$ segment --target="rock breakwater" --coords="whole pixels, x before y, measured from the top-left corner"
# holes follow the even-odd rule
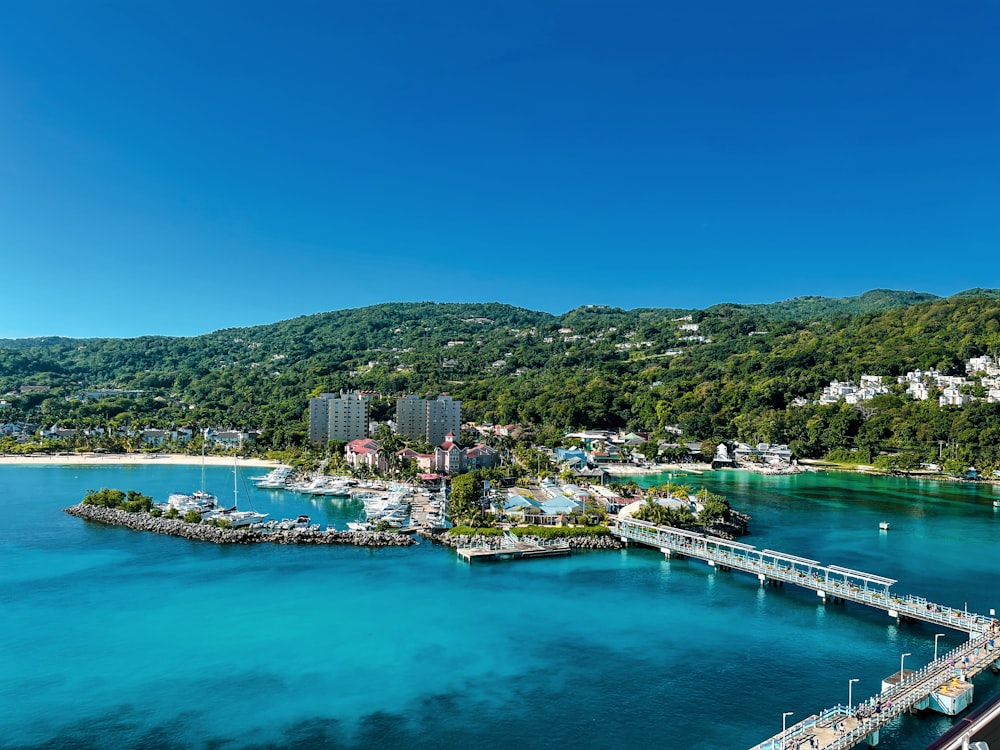
[[[323,531],[299,529],[269,533],[247,528],[224,528],[198,523],[187,523],[181,520],[155,517],[143,512],[128,512],[123,510],[81,503],[64,509],[65,513],[85,520],[137,530],[220,544],[256,544],[260,543],[314,545],[335,544],[374,547],[409,546],[416,543],[411,537],[389,532],[357,531]]]

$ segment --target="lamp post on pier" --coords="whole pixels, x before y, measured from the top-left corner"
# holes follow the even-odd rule
[[[786,723],[787,717],[793,715],[794,712],[789,711],[782,714],[782,725],[781,748],[785,748],[785,735],[787,730],[786,727]]]
[[[937,633],[934,637],[934,661],[936,662],[938,658],[938,639],[946,634]]]
[[[904,663],[905,657],[912,655],[909,652],[901,654],[901,664],[900,669],[899,684],[901,685],[903,681],[903,675]]]
[[[849,680],[849,691],[847,709],[848,707],[848,712],[852,712],[852,689],[854,683],[859,682],[859,678],[853,678]]]

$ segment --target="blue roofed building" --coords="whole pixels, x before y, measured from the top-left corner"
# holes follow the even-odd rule
[[[549,515],[557,515],[573,513],[580,510],[581,505],[568,496],[560,495],[550,499],[542,504],[541,508],[544,514]]]
[[[536,514],[541,512],[541,504],[532,497],[516,492],[511,492],[504,507],[505,513],[517,513]]]
[[[574,465],[580,467],[586,466],[587,462],[586,452],[580,448],[557,448],[554,452],[556,458],[559,462],[570,465]]]

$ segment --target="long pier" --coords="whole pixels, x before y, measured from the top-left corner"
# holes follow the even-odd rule
[[[814,590],[819,597],[855,602],[884,611],[892,618],[920,620],[970,634],[985,632],[990,625],[990,617],[933,603],[921,597],[895,594],[889,590],[896,580],[835,565],[825,565],[817,561],[772,550],[759,550],[754,546],[713,536],[672,527],[660,526],[628,517],[619,517],[614,531],[621,539],[657,548],[668,556],[680,556],[701,559],[717,570],[739,570],[755,575],[762,585],[779,582]]]
[[[783,750],[787,748],[816,748],[820,750],[846,750],[863,742],[876,746],[881,728],[907,711],[931,708],[955,716],[972,701],[972,677],[987,668],[997,669],[1000,652],[995,650],[995,640],[1000,638],[1000,627],[995,620],[976,613],[931,603],[922,597],[894,594],[890,589],[897,580],[771,550],[759,550],[751,545],[672,527],[661,526],[627,517],[619,517],[615,530],[623,542],[633,542],[660,549],[667,557],[678,556],[704,560],[717,571],[739,570],[755,575],[761,585],[787,583],[815,591],[819,598],[854,602],[887,612],[891,618],[923,621],[969,634],[970,640],[918,671],[901,671],[883,681],[883,691],[858,706],[834,706],[808,718],[750,749],[755,750]]]

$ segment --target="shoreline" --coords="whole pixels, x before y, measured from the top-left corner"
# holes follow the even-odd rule
[[[617,476],[652,475],[667,473],[682,473],[699,474],[713,470],[711,465],[706,463],[680,464],[659,464],[655,466],[640,466],[632,464],[609,464],[602,466],[610,476]]]
[[[144,465],[153,464],[176,465],[201,465],[203,461],[207,466],[232,466],[233,456],[207,456],[184,454],[150,454],[146,453],[116,454],[84,453],[82,454],[30,454],[24,455],[0,454],[0,465],[106,465],[110,466],[121,465]],[[239,466],[244,467],[273,468],[282,465],[279,461],[255,458],[239,458]]]

